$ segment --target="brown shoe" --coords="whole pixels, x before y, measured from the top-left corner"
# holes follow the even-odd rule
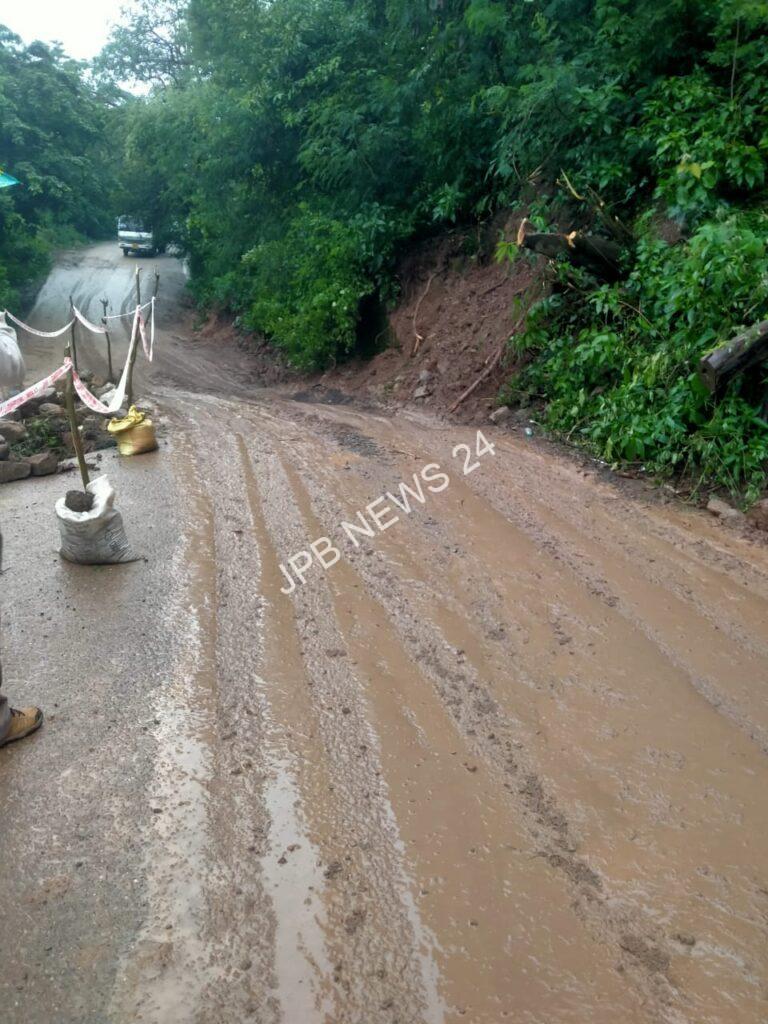
[[[0,741],[0,747],[21,739],[36,731],[43,724],[44,716],[42,710],[36,707],[29,707],[21,709],[10,709],[11,720],[8,732]]]

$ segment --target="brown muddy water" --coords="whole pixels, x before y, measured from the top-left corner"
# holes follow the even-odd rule
[[[755,1024],[766,1019],[768,656],[768,556],[765,548],[685,508],[632,496],[525,439],[488,427],[493,450],[476,457],[477,431],[400,413],[395,419],[340,403],[322,406],[253,388],[245,355],[175,336],[183,276],[168,260],[167,303],[157,365],[145,379],[165,437],[159,453],[130,460],[104,459],[132,540],[148,560],[100,571],[63,566],[52,552],[51,508],[61,480],[15,483],[0,494],[9,570],[3,576],[5,683],[10,695],[46,704],[50,722],[28,745],[0,753],[4,1021],[23,1022],[373,1024],[580,1024],[605,1021]],[[121,304],[130,285],[105,247],[96,247],[79,264],[92,276],[103,262]],[[401,486],[432,464],[432,484],[404,510]],[[350,536],[343,522],[369,525]]]

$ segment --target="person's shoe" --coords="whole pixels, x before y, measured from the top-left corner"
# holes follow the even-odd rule
[[[8,732],[0,741],[0,747],[21,739],[36,731],[43,724],[44,716],[42,710],[36,707],[29,707],[21,709],[10,709],[11,720]]]

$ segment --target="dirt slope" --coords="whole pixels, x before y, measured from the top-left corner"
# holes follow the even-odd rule
[[[388,406],[411,405],[442,415],[448,414],[459,397],[486,369],[504,345],[504,358],[471,396],[457,410],[454,418],[461,422],[486,421],[502,383],[512,370],[505,345],[526,304],[542,292],[542,267],[535,268],[529,261],[519,261],[513,267],[496,263],[492,254],[497,232],[489,229],[480,243],[459,232],[422,245],[399,268],[403,297],[389,318],[391,338],[389,347],[368,362],[354,361],[324,375],[320,383]],[[470,256],[467,251],[469,242],[476,251]]]

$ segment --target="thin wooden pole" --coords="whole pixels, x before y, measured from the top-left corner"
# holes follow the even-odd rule
[[[111,342],[110,335],[107,329],[107,317],[108,299],[104,297],[101,301],[103,308],[102,324],[105,330],[105,336],[107,344],[108,366],[108,378],[111,383],[114,383],[114,378],[112,361]]]
[[[78,369],[78,365],[76,343],[76,319],[74,313],[74,305],[72,296],[70,294],[70,312],[73,320],[71,328],[71,358],[76,371]]]
[[[130,361],[127,385],[127,404],[128,408],[132,407],[134,398],[133,393],[133,373],[138,347],[138,343],[134,348]],[[141,268],[136,267],[135,282],[137,307],[141,305],[141,287],[140,278]]]
[[[72,372],[66,376],[65,395],[65,406],[69,423],[73,446],[76,454],[84,490],[86,490],[89,483],[89,474],[84,454],[75,411]],[[66,346],[65,355],[70,356],[70,347]]]

